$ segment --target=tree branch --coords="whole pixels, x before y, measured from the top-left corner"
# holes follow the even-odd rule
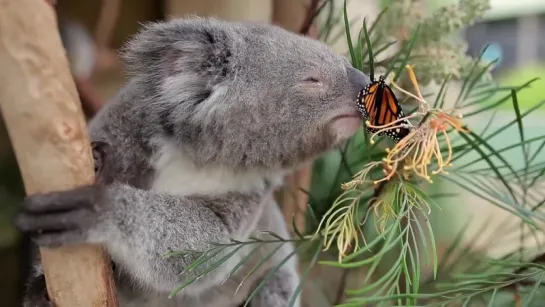
[[[308,9],[306,13],[305,19],[299,31],[300,34],[304,35],[308,35],[311,28],[315,20],[315,19],[319,13],[318,6],[320,0],[311,0],[311,2]],[[327,0],[323,2],[327,4]]]
[[[94,179],[91,151],[81,107],[58,31],[57,24],[53,7],[43,0],[0,0],[0,66],[2,70],[0,77],[0,107],[17,159],[27,194],[64,190],[91,183]],[[82,245],[40,250],[49,296],[57,307],[114,307],[118,305],[109,259],[100,246]]]

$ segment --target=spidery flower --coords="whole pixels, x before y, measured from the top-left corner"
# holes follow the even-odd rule
[[[452,154],[452,148],[448,131],[452,129],[464,132],[468,131],[461,121],[461,114],[454,109],[446,110],[431,108],[421,94],[412,66],[406,66],[411,81],[415,89],[415,94],[403,89],[393,82],[395,88],[419,102],[419,107],[416,112],[383,126],[373,126],[367,120],[366,124],[375,131],[370,138],[371,144],[380,133],[390,130],[403,128],[411,130],[408,134],[396,143],[395,147],[386,149],[386,156],[380,161],[373,161],[365,165],[361,171],[354,175],[352,180],[342,185],[343,194],[339,196],[320,222],[316,235],[320,234],[324,239],[324,244],[327,251],[335,241],[339,252],[339,263],[350,251],[360,249],[359,242],[361,237],[366,244],[360,226],[368,219],[368,213],[364,216],[363,221],[358,221],[358,210],[360,206],[360,200],[364,197],[366,190],[372,187],[371,182],[376,184],[387,181],[396,175],[401,178],[407,179],[413,174],[431,182],[431,175],[439,173],[446,173],[445,168],[451,166]],[[393,204],[394,200],[405,199],[411,207],[420,207],[420,203],[426,203],[418,195],[404,188],[397,191],[389,190],[368,199],[367,207],[372,208],[377,218],[377,230],[382,233],[389,220],[397,218],[399,213]],[[384,176],[380,179],[370,182],[370,173],[377,168],[382,168]],[[419,123],[415,125],[411,123],[411,119],[418,119]],[[440,146],[440,138],[446,146]],[[359,187],[368,183],[362,191]]]
[[[366,165],[363,170],[354,176],[353,180],[343,185],[346,190],[364,182],[367,176],[372,169],[379,166],[383,166],[384,177],[374,181],[375,184],[389,180],[397,174],[406,178],[413,174],[432,182],[430,175],[441,173],[447,174],[445,168],[450,167],[452,158],[452,147],[448,131],[452,129],[463,132],[470,132],[461,121],[462,114],[454,109],[443,110],[438,108],[431,108],[422,95],[412,65],[407,65],[407,72],[415,90],[414,94],[402,88],[392,80],[392,85],[401,92],[419,102],[418,110],[385,126],[374,126],[366,121],[366,125],[377,130],[370,138],[371,144],[379,134],[388,130],[404,128],[410,128],[410,133],[402,139],[392,148],[386,148],[387,156],[380,162],[371,162]],[[413,125],[409,120],[419,118],[419,124]],[[445,144],[445,148],[441,148],[440,141],[441,137]]]
[[[357,218],[358,214],[359,203],[364,191],[349,190],[345,192],[335,202],[322,219],[315,235],[321,234],[324,242],[324,250],[328,250],[335,241],[339,252],[339,263],[350,251],[359,249],[359,245],[360,237],[364,240],[362,231],[358,224]],[[364,220],[361,224],[365,222]]]

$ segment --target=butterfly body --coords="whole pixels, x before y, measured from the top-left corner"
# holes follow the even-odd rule
[[[372,127],[369,127],[366,123],[366,128],[369,132],[374,133],[385,128],[393,122],[405,117],[404,113],[399,104],[396,97],[390,87],[385,83],[384,76],[380,76],[378,81],[373,81],[360,91],[357,100],[357,107]],[[385,130],[378,135],[386,135],[397,141],[408,135],[410,129],[403,127],[395,127],[397,128]],[[404,124],[409,125],[408,120],[403,120],[392,125],[392,127]]]

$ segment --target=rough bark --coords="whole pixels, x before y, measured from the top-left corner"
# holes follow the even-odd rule
[[[93,161],[81,106],[59,35],[54,10],[48,3],[42,0],[0,0],[0,76],[0,107],[19,165],[27,194],[64,190],[94,182]],[[40,249],[50,298],[59,307],[105,306],[110,307],[118,306],[108,257],[100,246],[80,245],[52,249]]]

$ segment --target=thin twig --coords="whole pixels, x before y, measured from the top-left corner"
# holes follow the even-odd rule
[[[311,0],[311,2],[308,9],[306,14],[305,19],[299,31],[299,33],[303,35],[307,35],[309,32],[313,24],[315,19],[319,13],[320,9],[318,9],[318,5],[320,0]],[[326,4],[327,0],[323,3]]]

